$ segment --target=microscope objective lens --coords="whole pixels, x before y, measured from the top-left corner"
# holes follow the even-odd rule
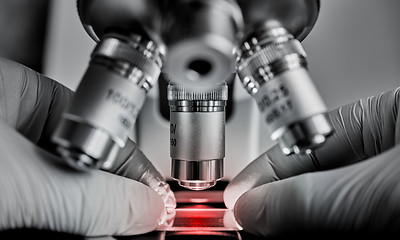
[[[172,160],[172,177],[178,181],[181,186],[193,190],[203,190],[211,187],[215,185],[217,181],[223,177],[223,159],[225,155],[225,108],[227,97],[227,84],[217,84],[213,90],[192,90],[179,85],[170,84],[168,87],[168,97],[170,108],[170,153]]]
[[[65,159],[68,164],[77,169],[84,170],[95,168],[111,168],[119,150],[124,147],[127,140],[132,134],[136,119],[144,103],[147,93],[157,80],[159,75],[162,64],[160,54],[152,42],[138,35],[134,37],[125,35],[117,32],[104,35],[92,53],[90,63],[76,91],[73,101],[66,112],[64,113],[61,121],[51,139],[58,145],[58,153]]]

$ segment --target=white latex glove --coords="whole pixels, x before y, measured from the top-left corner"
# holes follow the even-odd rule
[[[329,114],[336,133],[329,138],[322,148],[317,149],[312,155],[302,155],[284,156],[276,145],[255,160],[231,181],[224,194],[224,201],[228,208],[233,209],[238,222],[246,231],[263,236],[277,236],[302,233],[354,233],[379,234],[398,233],[400,229],[400,135],[400,88],[338,108]]]
[[[23,228],[43,229],[88,236],[119,235],[132,235],[153,231],[165,217],[166,207],[175,207],[175,197],[164,179],[133,142],[129,142],[121,153],[113,171],[127,177],[123,177],[99,170],[80,172],[72,169],[56,156],[47,151],[51,149],[50,138],[65,107],[70,103],[71,91],[54,81],[14,62],[0,58],[0,230]]]

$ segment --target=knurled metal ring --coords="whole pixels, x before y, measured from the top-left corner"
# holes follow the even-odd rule
[[[101,41],[96,47],[92,54],[92,58],[97,56],[101,56],[128,62],[134,65],[150,76],[153,80],[157,79],[161,71],[161,60],[157,61],[157,58],[152,59],[148,58],[144,55],[139,52],[134,48],[130,45],[123,42],[116,38],[106,38]]]

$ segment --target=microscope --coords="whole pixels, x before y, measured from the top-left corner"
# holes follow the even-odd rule
[[[227,108],[236,108],[228,90],[233,87],[235,79],[239,79],[244,89],[253,97],[270,138],[279,144],[283,154],[308,154],[323,143],[332,132],[332,127],[325,116],[326,108],[307,70],[307,58],[301,42],[311,31],[318,17],[320,2],[305,0],[185,0],[173,1],[161,0],[109,1],[77,0],[77,8],[82,24],[89,35],[97,44],[91,55],[90,63],[76,91],[72,104],[64,113],[61,121],[52,138],[59,153],[69,165],[77,169],[110,168],[119,150],[124,147],[128,138],[134,139],[135,123],[143,108],[147,96],[153,87],[158,85],[160,111],[169,120],[171,169],[171,177],[177,180],[181,186],[194,190],[203,190],[211,187],[224,176],[225,138],[225,128],[227,117]],[[156,152],[159,146],[152,146]]]
[[[327,109],[307,70],[307,54],[300,43],[311,31],[318,17],[321,2],[317,0],[123,0],[116,1],[98,0],[77,0],[77,9],[82,24],[89,36],[97,43],[90,57],[90,63],[77,89],[71,104],[65,112],[52,138],[60,155],[72,167],[80,170],[107,169],[111,167],[120,149],[124,147],[129,138],[136,141],[142,150],[157,167],[163,169],[170,168],[170,172],[162,174],[176,180],[184,189],[203,190],[211,188],[220,180],[225,178],[224,169],[230,166],[244,166],[224,161],[226,148],[245,153],[237,158],[252,160],[249,151],[253,152],[258,139],[243,141],[242,137],[249,136],[250,131],[259,131],[251,106],[256,105],[258,117],[267,131],[259,134],[269,136],[272,142],[279,144],[283,154],[310,154],[325,142],[333,130],[325,114]],[[239,99],[251,98],[251,105]],[[232,135],[233,128],[241,134]],[[238,163],[244,159],[234,159]]]

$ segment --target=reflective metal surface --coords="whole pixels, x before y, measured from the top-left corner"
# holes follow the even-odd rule
[[[171,171],[173,178],[177,180],[181,186],[193,190],[203,190],[214,186],[217,180],[221,179],[223,176],[223,159],[194,161],[182,160],[172,158],[172,164]]]
[[[133,135],[133,129],[138,115],[145,100],[146,94],[157,81],[162,64],[161,54],[157,46],[154,42],[139,35],[114,32],[104,35],[93,51],[89,66],[77,89],[72,102],[68,108],[63,114],[60,122],[52,137],[52,141],[58,145],[57,151],[72,167],[82,170],[93,168],[107,168],[111,166],[120,148],[123,148],[129,136]]]
[[[274,1],[256,1],[239,1],[244,15],[246,32],[242,42],[236,51],[236,67],[238,75],[247,91],[254,97],[260,110],[261,116],[266,123],[271,139],[278,141],[284,154],[303,153],[309,153],[314,149],[324,143],[326,138],[332,133],[333,129],[324,114],[327,109],[308,73],[306,54],[299,40],[304,39],[314,25],[319,12],[319,1],[298,1],[294,0]]]
[[[171,84],[168,88],[168,97],[170,108],[170,155],[172,159],[171,173],[173,178],[179,181],[182,186],[192,190],[203,190],[211,187],[215,185],[216,181],[223,177],[223,159],[225,156],[225,108],[227,97],[227,84],[216,85],[213,90],[192,90],[182,86]]]
[[[232,53],[238,42],[238,36],[241,32],[243,27],[243,21],[240,9],[235,1],[231,0],[176,0],[167,2],[165,9],[165,17],[163,18],[162,35],[168,49],[164,69],[173,83],[183,85],[189,88],[202,89],[212,89],[217,83],[221,83],[228,80],[230,75],[234,72],[234,62],[232,57]]]
[[[111,166],[113,156],[125,143],[148,92],[157,81],[161,70],[170,82],[170,86],[179,86],[183,89],[174,89],[169,97],[170,109],[172,176],[187,188],[199,190],[213,186],[217,180],[223,177],[223,159],[225,155],[225,109],[226,98],[221,99],[216,91],[217,86],[232,80],[231,75],[236,71],[247,91],[255,98],[272,140],[278,141],[285,154],[309,152],[323,143],[333,130],[324,115],[326,108],[307,71],[306,54],[300,43],[311,31],[319,14],[320,0],[173,0],[167,1],[152,0],[122,1],[92,0],[77,0],[77,8],[82,24],[88,33],[98,44],[93,54],[90,68],[80,85],[71,108],[66,114],[60,128],[53,139],[59,146],[59,153],[70,162],[77,162],[79,166]],[[103,94],[113,95],[110,101],[124,109],[125,113],[118,112],[116,107],[104,107]],[[99,150],[93,150],[94,138],[85,134],[94,132],[97,137],[104,133],[109,136],[99,138]],[[94,103],[83,110],[78,104],[83,101]],[[126,79],[132,86],[122,83],[117,78]],[[68,137],[69,131],[81,131]],[[90,96],[88,100],[82,100],[85,93]],[[119,119],[110,120],[114,115]],[[113,89],[114,84],[118,89]]]

